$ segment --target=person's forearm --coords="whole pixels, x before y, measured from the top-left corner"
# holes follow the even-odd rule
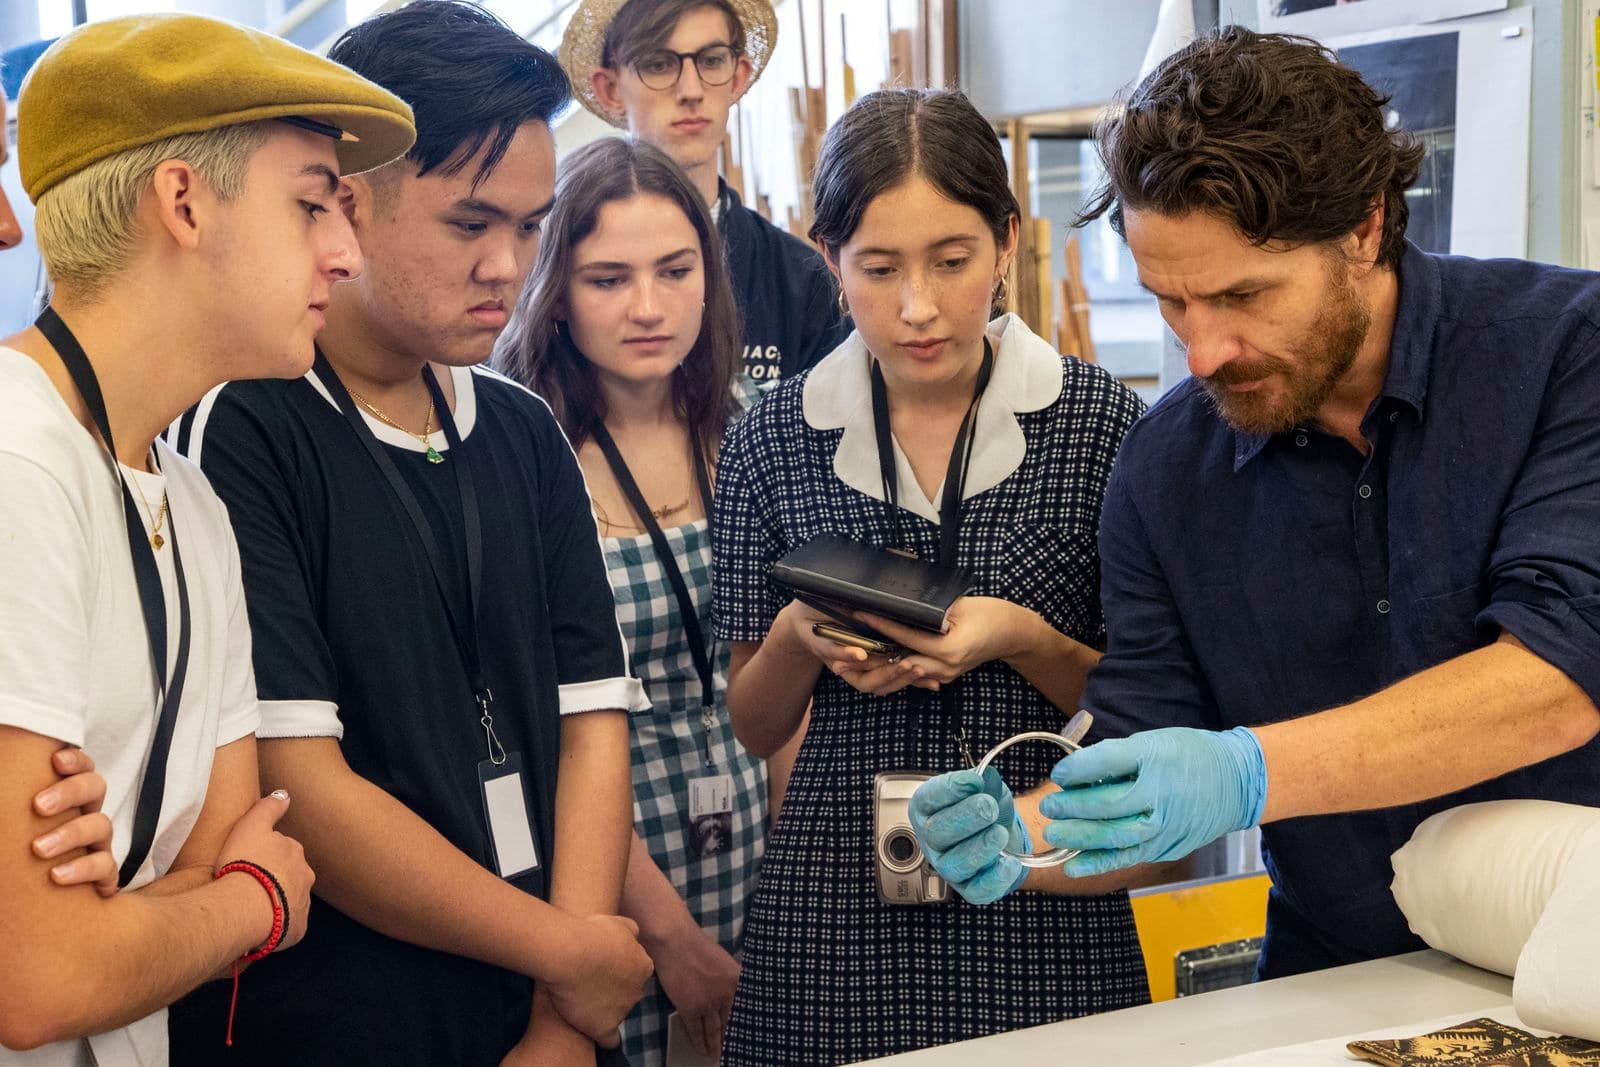
[[[248,875],[234,874],[167,897],[131,891],[101,901],[87,885],[61,891],[49,928],[36,927],[26,935],[5,940],[19,949],[8,954],[0,999],[0,1036],[7,1047],[26,1048],[122,1027],[168,1005],[268,939],[274,910],[261,885]]]
[[[638,923],[641,942],[654,958],[664,945],[687,924],[696,925],[687,905],[657,864],[640,836],[635,832],[632,836],[631,850],[621,900],[621,913]]]
[[[213,877],[212,869],[209,865],[185,867],[179,870],[170,870],[167,874],[140,888],[137,892],[151,897],[160,896],[169,897],[198,888],[211,881]]]
[[[749,649],[749,645],[736,645],[727,696],[729,712],[737,738],[752,753],[764,759],[779,751],[798,730],[811,700],[822,667],[819,661],[793,638],[787,608],[777,617],[766,639],[741,655],[741,648]]]
[[[196,865],[174,870],[135,891],[140,894],[153,897],[169,897],[194,890],[210,882],[214,877],[211,865]],[[221,969],[204,977],[203,982],[231,977],[236,966],[240,974],[247,972],[251,965],[235,957],[224,964]]]
[[[1074,878],[1067,877],[1060,866],[1031,869],[1023,886],[1027,890],[1055,895],[1090,896],[1169,883],[1182,877],[1186,861],[1181,860],[1168,863],[1144,864],[1092,877]],[[1041,853],[1053,847],[1045,840],[1044,829],[1048,822],[1039,809],[1039,800],[1058,789],[1053,783],[1047,780],[1015,798],[1016,810],[1026,824],[1035,853]]]
[[[59,886],[52,882],[48,868],[58,860],[41,860],[26,844],[76,814],[70,810],[43,818],[27,801],[56,776],[49,761],[58,741],[9,727],[0,727],[0,816],[7,856],[0,864],[0,1044],[19,1049],[113,1029],[143,1017],[183,995],[234,960],[264,943],[270,935],[274,907],[260,884],[244,873],[213,880],[209,866],[201,874],[185,871],[154,883],[160,889],[121,892],[104,899],[89,885]],[[210,819],[214,807],[209,796],[196,826]],[[181,851],[174,864],[181,870],[191,865]]]
[[[389,937],[439,951],[469,957],[540,979],[566,967],[566,961],[582,950],[582,935],[572,917],[516,888],[466,855],[397,799],[348,769],[333,738],[263,740],[260,745],[263,772],[290,790],[297,799],[283,826],[300,841],[317,876],[315,893],[347,915]]]
[[[137,891],[145,894],[166,896],[196,888],[211,880],[215,868],[223,858],[218,854],[233,827],[261,796],[256,738],[252,735],[247,735],[216,749],[204,804],[200,814],[165,874]]]
[[[630,844],[635,841],[627,714],[619,710],[566,716],[561,722],[561,754],[556,800],[556,838],[551,874],[551,903],[572,915],[617,914],[622,903],[625,877],[630,865]],[[529,1029],[559,1030],[574,1052],[591,1048],[593,1043],[559,1016],[546,992],[539,989],[530,1015]]]
[[[1265,756],[1268,785],[1263,823],[1306,815],[1375,809],[1413,803],[1451,793],[1578,748],[1600,733],[1600,714],[1584,691],[1559,670],[1533,654],[1513,638],[1504,637],[1496,643],[1434,667],[1353,704],[1293,720],[1253,728]]]
[[[1078,711],[1088,672],[1100,658],[1099,652],[1059,632],[1037,613],[1019,607],[1018,637],[1014,647],[1003,659],[1058,708],[1069,716]]]
[[[633,835],[633,805],[629,757],[627,713],[607,711],[565,716],[562,721],[560,767],[556,797],[555,844],[551,875],[551,903],[575,915],[617,914]]]
[[[768,830],[776,826],[792,772],[809,723],[809,706],[793,735],[778,751],[767,757],[769,811],[768,820]]]

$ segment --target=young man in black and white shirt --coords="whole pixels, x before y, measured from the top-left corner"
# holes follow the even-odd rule
[[[341,188],[341,204],[363,246],[368,271],[334,296],[314,370],[293,383],[233,383],[212,394],[176,428],[177,441],[213,480],[238,529],[262,707],[262,767],[297,793],[293,827],[320,873],[311,937],[291,956],[256,965],[252,1011],[238,1020],[235,1046],[219,1059],[209,1028],[223,990],[210,987],[173,1010],[174,1063],[417,1064],[594,1063],[651,971],[631,922],[615,917],[632,827],[626,714],[645,699],[628,667],[586,490],[574,455],[542,400],[477,365],[488,356],[531,266],[555,184],[550,119],[570,96],[557,63],[475,5],[422,0],[351,28],[329,54],[409,101],[418,116],[419,142],[405,160]]]

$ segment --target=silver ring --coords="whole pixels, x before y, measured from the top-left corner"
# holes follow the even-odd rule
[[[975,769],[980,777],[998,755],[1015,744],[1026,741],[1043,741],[1055,744],[1069,755],[1080,750],[1082,746],[1078,743],[1092,725],[1092,716],[1089,712],[1080,710],[1059,734],[1046,731],[1031,731],[1018,734],[999,743],[982,758]],[[1026,868],[1041,868],[1057,866],[1078,855],[1081,850],[1056,848],[1043,853],[1034,854],[1014,852],[1003,848],[1003,854],[1012,858]]]

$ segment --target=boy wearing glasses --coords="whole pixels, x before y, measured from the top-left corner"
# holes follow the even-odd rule
[[[718,174],[718,150],[725,137],[730,109],[760,76],[776,44],[777,20],[768,0],[585,0],[573,14],[559,56],[583,105],[608,122],[663,150],[684,169],[709,205],[723,237],[732,282],[743,319],[743,359],[747,375],[762,385],[801,372],[832,351],[851,332],[820,255],[809,245],[778,228],[744,204]]]

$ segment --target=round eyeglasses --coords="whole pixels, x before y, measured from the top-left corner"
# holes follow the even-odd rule
[[[632,63],[633,69],[647,88],[659,91],[669,90],[677,86],[685,59],[694,64],[699,81],[706,86],[718,87],[729,83],[735,74],[737,54],[732,47],[725,45],[712,45],[694,52],[679,52],[663,49],[646,52]]]

